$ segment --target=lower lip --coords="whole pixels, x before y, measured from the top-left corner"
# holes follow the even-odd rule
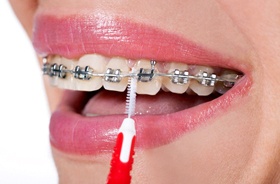
[[[231,107],[232,101],[238,101],[243,100],[242,97],[246,95],[249,90],[251,85],[251,81],[248,76],[245,76],[230,90],[225,94],[216,99],[189,109],[170,114],[156,115],[135,116],[137,138],[136,147],[143,149],[152,148],[167,144],[179,138],[183,135],[195,129],[200,125],[207,124],[208,120],[211,119],[216,118]],[[105,153],[111,153],[116,139],[118,129],[125,115],[118,115],[94,117],[86,117],[74,111],[73,106],[74,102],[62,102],[60,108],[52,114],[50,126],[50,138],[52,146],[64,152],[85,155],[91,155]]]

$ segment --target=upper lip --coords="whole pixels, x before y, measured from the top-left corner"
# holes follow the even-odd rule
[[[107,56],[121,56],[130,59],[154,59],[158,61],[175,62],[181,62],[191,64],[221,67],[235,69],[242,71],[246,70],[245,66],[237,60],[229,59],[217,52],[207,50],[207,49],[181,37],[150,26],[137,23],[124,19],[103,16],[99,14],[94,16],[82,15],[71,15],[66,17],[60,18],[50,15],[38,14],[36,17],[33,32],[33,44],[37,53],[42,56],[53,54],[57,54],[69,58],[77,58],[85,54],[97,53]]]
[[[242,71],[246,76],[226,94],[210,102],[205,103],[196,107],[172,114],[157,116],[135,116],[138,129],[137,133],[138,141],[136,145],[144,147],[156,146],[165,143],[169,142],[183,133],[194,128],[219,112],[230,106],[232,100],[237,96],[241,96],[247,93],[251,85],[248,68],[239,61],[231,59],[225,59],[222,55],[204,48],[176,35],[171,34],[153,27],[118,18],[99,16],[98,15],[89,17],[87,15],[58,18],[50,15],[42,15],[38,14],[35,19],[35,25],[33,35],[33,44],[37,53],[43,56],[53,54],[57,54],[69,58],[77,58],[85,54],[92,53],[97,53],[108,56],[120,56],[131,59],[154,59],[158,61],[175,62],[182,62],[190,64],[214,66],[236,69]],[[79,102],[79,95],[70,92],[64,99],[57,111],[53,114],[50,127],[51,133],[51,141],[53,145],[65,151],[84,153],[88,154],[111,150],[115,140],[114,136],[118,127],[124,116],[98,117],[92,118],[80,116],[73,107]],[[94,122],[102,123],[102,126],[94,124]],[[169,129],[168,133],[162,130]],[[67,131],[67,135],[62,133]]]

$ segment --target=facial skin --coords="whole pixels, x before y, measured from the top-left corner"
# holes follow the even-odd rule
[[[10,0],[11,5],[30,38],[32,40],[33,16],[43,13],[58,17],[70,15],[91,14],[101,13],[110,16],[119,16],[155,27],[190,40],[210,50],[216,51],[226,57],[232,58],[247,67],[252,78],[252,86],[248,93],[243,98],[242,103],[235,104],[225,113],[209,121],[206,126],[202,126],[171,143],[160,147],[146,150],[139,150],[136,154],[135,163],[133,167],[133,183],[140,183],[280,183],[280,109],[278,69],[280,66],[280,4],[279,0],[261,1],[255,1],[232,0],[227,1],[213,0],[172,0],[168,1],[152,0],[146,1],[122,0],[110,1],[102,0],[98,1],[82,0],[55,0],[51,1],[41,0],[37,1],[31,0]],[[57,167],[61,183],[104,183],[109,170],[110,154],[86,156],[67,154],[53,148],[53,154]],[[51,87],[47,82],[46,91],[49,100],[50,110],[54,111],[61,98],[62,90]]]

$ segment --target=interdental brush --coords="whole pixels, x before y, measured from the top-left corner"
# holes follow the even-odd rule
[[[135,121],[131,118],[134,114],[135,110],[136,96],[136,90],[137,80],[135,77],[131,77],[127,91],[126,108],[126,112],[128,115],[128,117],[124,119],[118,133],[116,144],[114,150],[111,161],[111,166],[107,181],[108,184],[130,184],[131,178],[130,171],[132,170],[134,150],[136,134],[135,125]]]

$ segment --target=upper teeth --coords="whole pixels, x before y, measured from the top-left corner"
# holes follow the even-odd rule
[[[156,61],[140,60],[135,63],[133,67],[129,67],[128,60],[131,64],[131,60],[118,57],[114,57],[110,59],[97,54],[90,54],[82,57],[77,61],[71,60],[58,56],[47,57],[43,58],[44,65],[42,70],[45,75],[51,76],[51,83],[59,87],[75,90],[93,91],[100,89],[103,85],[106,90],[123,91],[126,89],[128,82],[128,77],[136,77],[140,83],[138,83],[137,93],[154,95],[162,88],[165,90],[177,93],[183,93],[187,91],[188,87],[198,94],[203,96],[211,94],[214,90],[215,84],[220,83],[225,84],[223,85],[218,84],[216,91],[223,93],[235,83],[240,77],[242,76],[233,71],[223,70],[222,75],[218,76],[214,73],[214,68],[203,66],[192,66],[193,70],[190,70],[188,65],[181,63],[169,63],[165,65],[165,74],[159,71],[156,65]],[[132,68],[134,68],[135,73],[131,73]],[[91,80],[91,84],[87,82]]]

